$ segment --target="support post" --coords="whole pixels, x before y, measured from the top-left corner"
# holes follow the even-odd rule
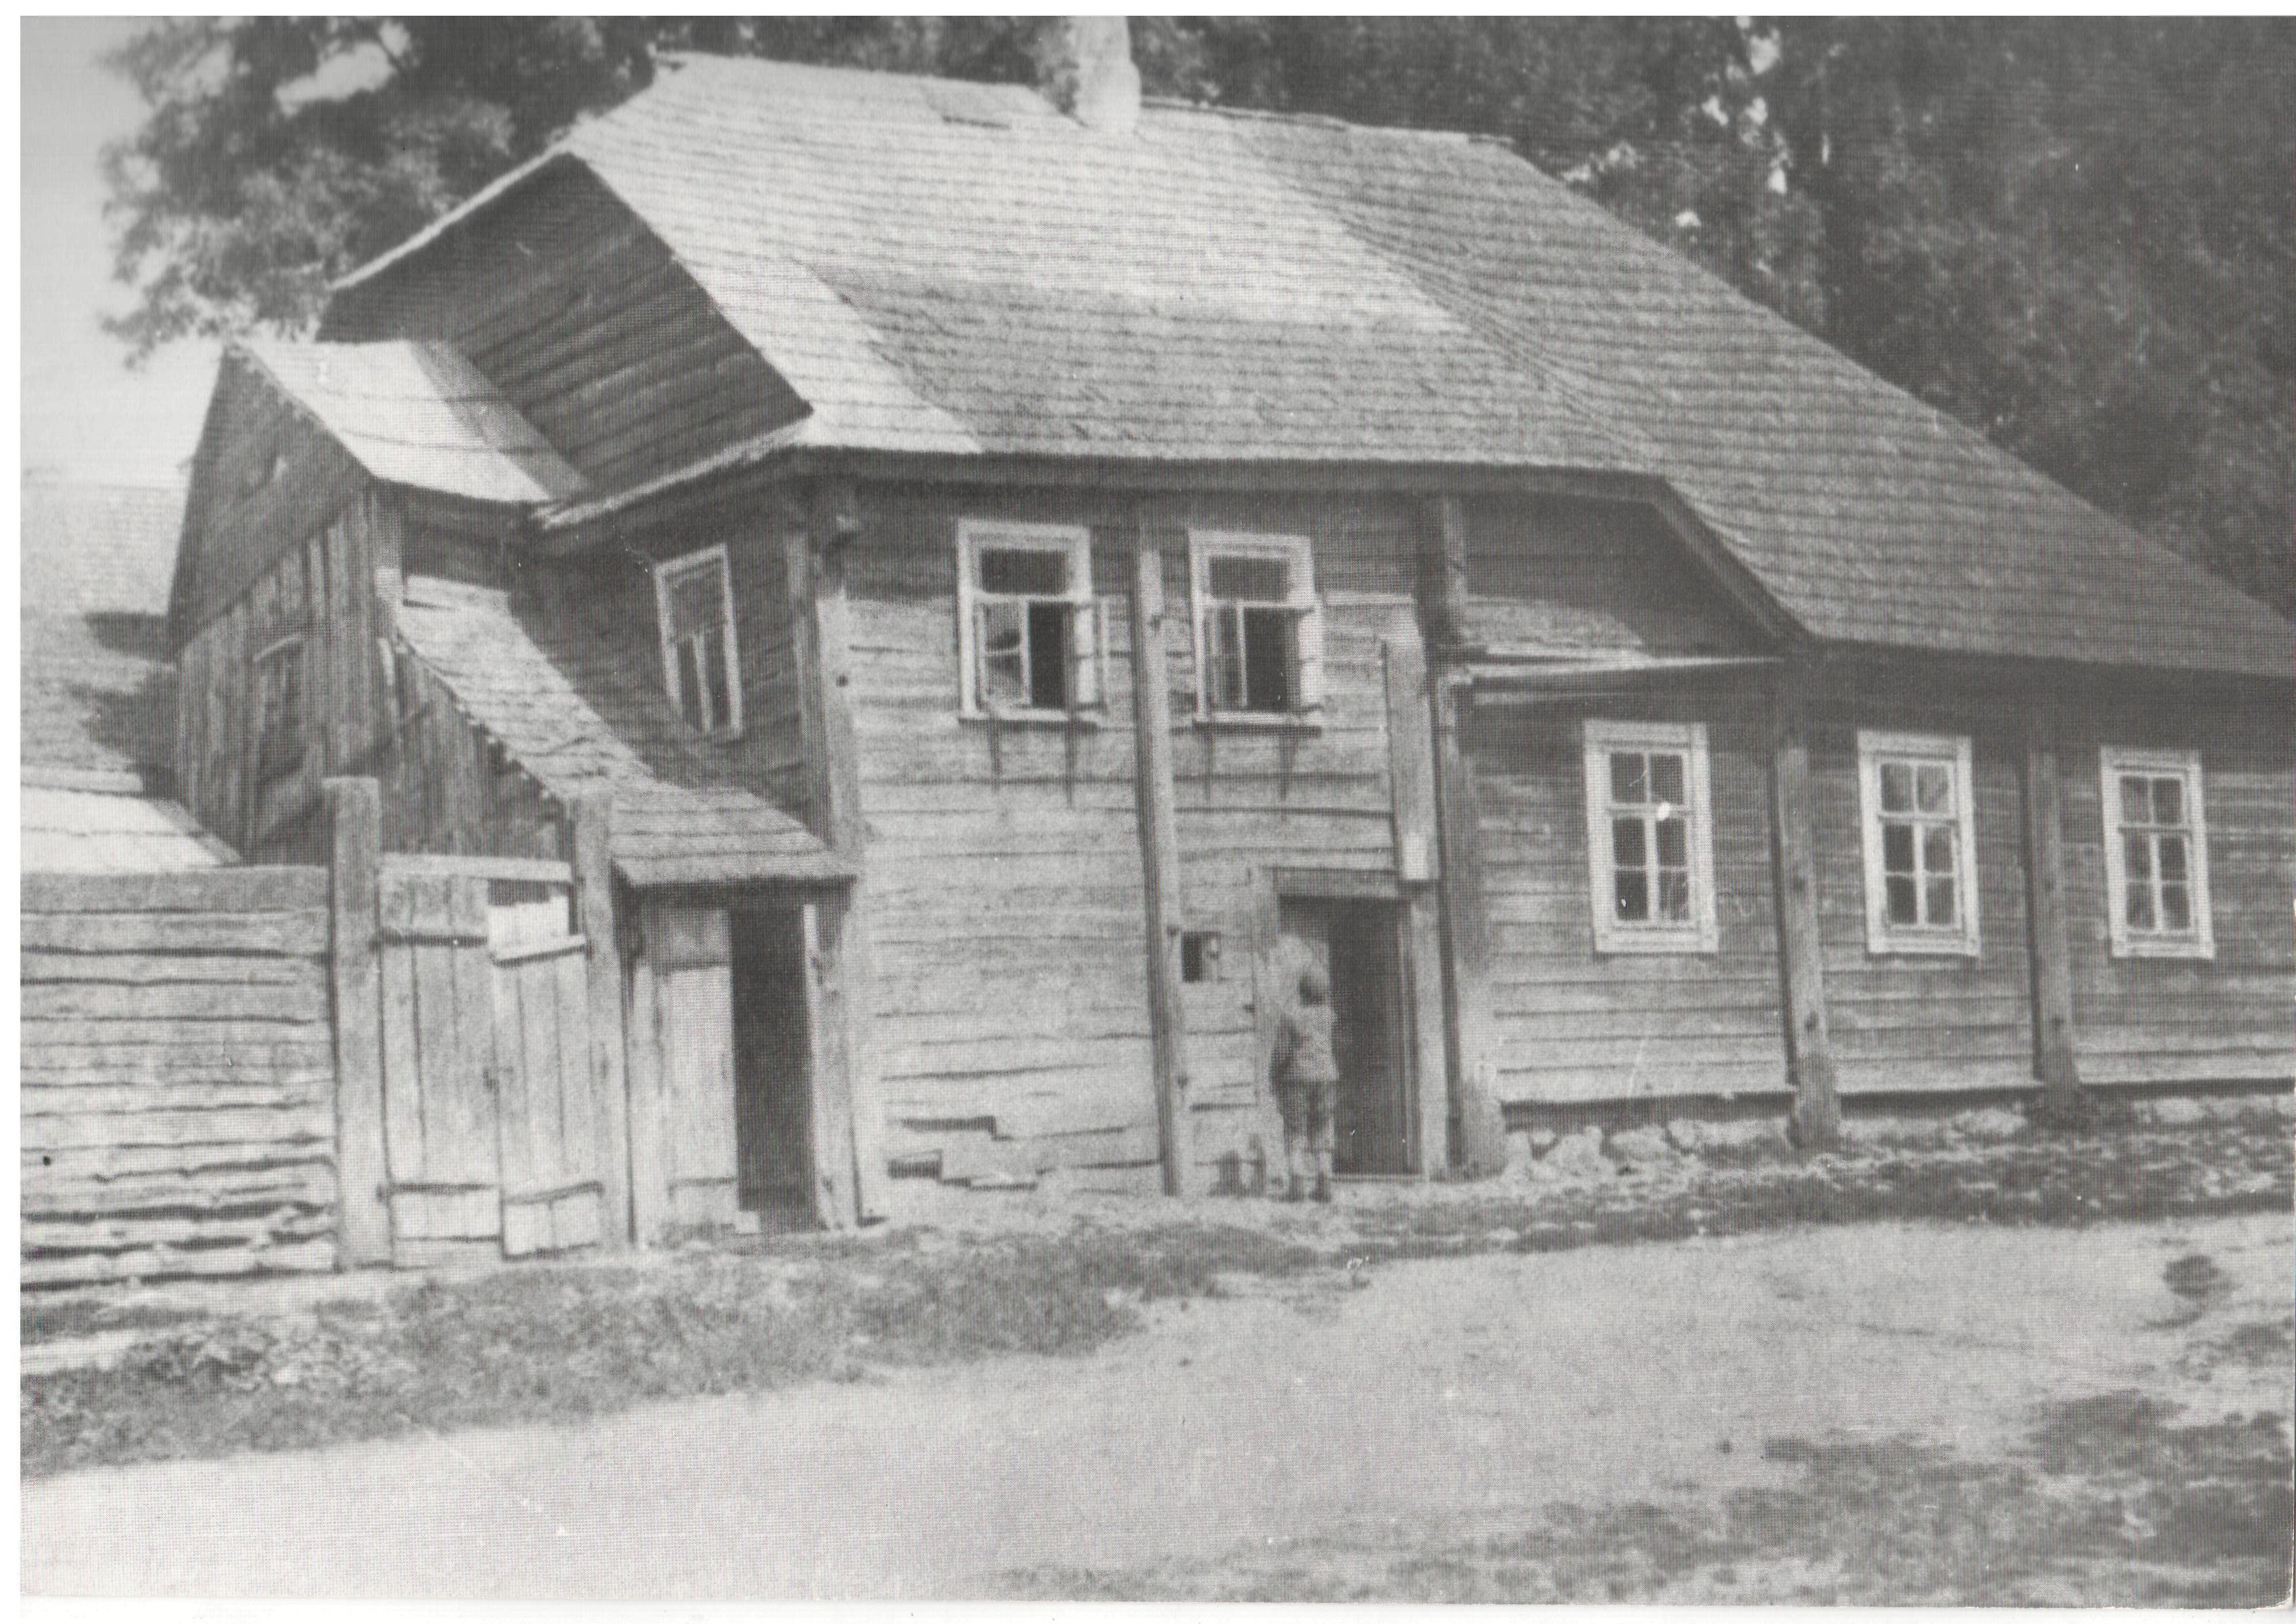
[[[1160,1151],[1165,1193],[1185,1199],[1195,1193],[1185,1041],[1185,1014],[1179,962],[1182,921],[1165,633],[1161,553],[1151,540],[1144,520],[1137,537],[1130,618],[1136,736],[1135,779],[1145,909],[1148,986]]]
[[[801,918],[810,1070],[815,1109],[808,1113],[812,1169],[811,1204],[816,1219],[826,1229],[849,1231],[860,1222],[856,1190],[853,1117],[850,1108],[850,1024],[847,1005],[845,940],[849,912],[844,898],[824,895],[804,904]]]
[[[1390,778],[1398,879],[1403,888],[1406,983],[1409,1018],[1413,1170],[1426,1177],[1444,1169],[1447,1160],[1449,1083],[1442,990],[1439,904],[1435,883],[1439,836],[1437,825],[1434,748],[1426,659],[1420,630],[1406,611],[1398,612],[1382,642]]]
[[[2069,1123],[2079,1117],[2081,1087],[2074,1049],[2074,1013],[2062,815],[2062,788],[2052,717],[2044,703],[2029,715],[2023,773],[2024,853],[2027,876],[2035,1076],[2044,1086],[2044,1112],[2052,1120]]]
[[[1805,698],[1798,673],[1783,676],[1774,693],[1771,763],[1772,849],[1782,999],[1789,1079],[1794,1095],[1790,1132],[1795,1145],[1805,1150],[1823,1148],[1838,1142],[1841,1122],[1824,988]]]
[[[331,970],[335,1032],[339,1262],[345,1267],[390,1263],[392,1232],[388,1202],[381,1059],[381,974],[380,951],[381,800],[378,783],[371,778],[330,778],[323,784],[331,825]]]
[[[601,1136],[602,1197],[606,1215],[603,1240],[609,1249],[625,1248],[636,1234],[631,1203],[629,1128],[630,1102],[625,1041],[622,976],[611,863],[611,801],[607,791],[590,791],[576,797],[568,808],[568,841],[580,930],[586,939],[586,973],[594,1117]]]
[[[658,956],[661,949],[661,903],[642,905],[638,914],[636,949],[631,960],[625,1024],[627,1088],[629,1191],[633,1240],[640,1246],[653,1246],[664,1237],[672,1218],[667,1131]]]

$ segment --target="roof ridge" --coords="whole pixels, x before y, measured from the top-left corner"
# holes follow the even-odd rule
[[[1175,96],[1143,96],[1143,108],[1210,115],[1232,119],[1296,125],[1308,127],[1405,137],[1449,144],[1488,144],[1513,150],[1514,144],[1509,137],[1492,132],[1406,125],[1374,124],[1310,111],[1266,109],[1214,103]]]

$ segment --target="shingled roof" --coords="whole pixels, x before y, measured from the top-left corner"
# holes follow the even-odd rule
[[[773,447],[1184,461],[1406,463],[1630,472],[1665,480],[1788,616],[1826,642],[2285,677],[2296,675],[2296,631],[2267,610],[2113,520],[1488,141],[1152,104],[1129,135],[1085,129],[1029,90],[750,61],[683,58],[641,94],[348,281],[368,281],[552,163],[583,164],[647,224],[812,412]],[[713,472],[742,462],[737,447],[699,465]]]
[[[614,649],[531,610],[513,607],[503,591],[425,577],[411,578],[398,618],[398,635],[447,688],[469,720],[496,740],[547,792],[564,800],[588,790],[607,789],[612,799],[611,853],[616,868],[634,885],[647,887],[766,882],[837,882],[852,872],[800,823],[754,790],[736,782],[719,752],[691,733],[657,688],[634,680]]]

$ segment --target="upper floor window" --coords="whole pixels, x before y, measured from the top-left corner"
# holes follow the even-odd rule
[[[1289,716],[1318,711],[1323,704],[1322,624],[1314,582],[1310,542],[1304,537],[1192,532],[1190,541],[1199,717]]]
[[[959,527],[960,710],[968,715],[1063,717],[1100,706],[1104,687],[1101,672],[1106,641],[1103,604],[1093,595],[1089,530],[1082,527],[968,521]]]
[[[1859,732],[1858,745],[1868,944],[1873,952],[1977,954],[1979,945],[1971,742],[1968,737]]]
[[[2213,957],[2201,765],[2197,752],[2136,750],[2106,746],[2100,752],[2111,948],[2115,956]]]
[[[1595,938],[1598,952],[1713,952],[1717,939],[1708,740],[1704,725],[1625,723],[1589,719],[1585,725],[1585,778]]]
[[[665,682],[671,701],[690,725],[705,734],[726,737],[739,733],[742,726],[742,690],[727,549],[719,545],[658,564],[654,570]]]
[[[264,783],[291,773],[302,766],[306,747],[304,684],[305,642],[299,635],[272,644],[258,655],[255,667],[258,726],[258,780]]]

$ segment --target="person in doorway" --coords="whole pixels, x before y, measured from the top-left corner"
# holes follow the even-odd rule
[[[1330,1005],[1328,983],[1322,970],[1311,966],[1300,972],[1296,999],[1278,1022],[1271,1063],[1271,1080],[1275,1089],[1284,1132],[1288,1177],[1284,1199],[1295,1202],[1310,1193],[1317,1202],[1330,1202],[1334,1135],[1333,1110],[1338,1074],[1334,1049],[1334,1014]]]

